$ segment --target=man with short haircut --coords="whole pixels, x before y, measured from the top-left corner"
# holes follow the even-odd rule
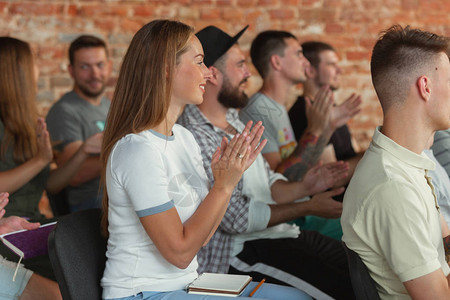
[[[307,58],[310,64],[306,71],[307,80],[303,84],[303,95],[298,97],[296,101],[289,111],[289,116],[295,136],[302,136],[308,124],[306,116],[306,98],[313,99],[323,86],[328,86],[333,92],[340,88],[340,81],[342,70],[339,65],[339,59],[335,50],[332,46],[326,43],[317,41],[310,41],[301,44],[304,56]],[[341,119],[342,123],[336,129],[333,133],[330,139],[330,143],[326,148],[321,157],[322,162],[329,162],[339,160],[345,160],[349,162],[350,166],[350,173],[348,179],[350,179],[355,167],[362,155],[358,152],[359,148],[351,135],[346,123],[348,119]],[[353,94],[343,103],[351,112],[349,117],[354,115],[360,111],[361,98],[359,95]]]
[[[382,127],[376,129],[371,144],[356,169],[344,197],[344,209],[341,221],[344,233],[343,239],[349,248],[357,252],[367,267],[376,284],[381,299],[450,299],[450,269],[445,257],[450,248],[449,230],[440,212],[428,170],[434,169],[436,164],[423,153],[435,131],[450,128],[450,80],[449,39],[421,30],[395,25],[384,32],[374,46],[371,61],[372,81],[382,107],[384,119]]]
[[[111,63],[108,58],[107,48],[104,41],[94,36],[84,35],[74,40],[71,44],[69,50],[69,57],[70,63],[68,67],[69,72],[74,81],[73,90],[67,93],[53,105],[48,114],[46,119],[49,133],[53,142],[60,153],[56,157],[56,163],[60,166],[64,164],[72,157],[87,138],[95,134],[101,139],[110,103],[108,99],[103,96],[111,71]],[[101,206],[101,192],[99,192],[99,185],[101,166],[98,156],[90,156],[83,164],[66,189],[68,203],[72,212]]]
[[[340,193],[342,189],[318,194],[309,201],[294,204],[294,200],[327,188],[326,184],[318,188],[314,183],[305,184],[309,177],[314,171],[308,172],[303,182],[287,182],[285,177],[272,171],[261,155],[245,173],[233,192],[227,211],[218,229],[209,242],[198,253],[200,272],[249,273],[256,280],[261,280],[264,276],[268,281],[289,284],[306,292],[317,299],[353,299],[353,293],[349,280],[345,255],[340,243],[314,232],[303,231],[299,233],[298,227],[286,224],[285,222],[307,214],[315,214],[334,218],[340,215],[341,204],[331,199],[333,195]],[[239,119],[237,109],[246,105],[248,98],[244,91],[246,81],[250,76],[244,55],[236,43],[247,27],[233,38],[215,26],[209,26],[198,32],[197,36],[202,44],[205,55],[204,62],[211,72],[211,77],[206,84],[203,104],[197,105],[187,105],[178,122],[192,132],[202,151],[203,161],[210,183],[215,184],[211,169],[211,158],[219,142],[225,137],[230,140],[234,135],[242,131],[245,126]],[[342,176],[342,172],[337,171],[334,176],[334,180]],[[333,184],[333,180],[328,182],[328,187]]]
[[[308,126],[303,135],[296,139],[285,107],[295,85],[306,82],[306,70],[309,66],[309,62],[303,55],[302,48],[295,36],[285,31],[270,30],[259,33],[252,43],[250,53],[254,65],[263,79],[263,84],[259,92],[252,96],[247,106],[240,111],[240,118],[245,122],[251,120],[255,122],[262,121],[265,127],[263,138],[267,138],[268,142],[262,153],[272,169],[284,174],[291,180],[300,180],[309,169],[317,163],[332,133],[343,117],[347,118],[347,112],[343,106],[332,107],[333,101],[333,95],[328,86],[323,87],[312,101],[307,103],[306,113],[308,120]]]

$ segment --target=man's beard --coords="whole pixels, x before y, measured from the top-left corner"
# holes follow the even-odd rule
[[[106,86],[104,83],[100,89],[96,91],[92,91],[88,88],[83,85],[78,85],[79,90],[86,96],[90,98],[96,98],[100,96],[104,91],[106,87]]]
[[[218,101],[226,108],[234,108],[238,109],[246,106],[249,100],[247,95],[245,92],[241,92],[239,89],[240,84],[247,82],[247,78],[241,81],[237,87],[232,87],[227,77],[224,76],[222,88],[219,92],[218,97]]]

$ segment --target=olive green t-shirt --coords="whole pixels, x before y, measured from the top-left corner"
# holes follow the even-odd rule
[[[16,215],[15,216],[27,217],[33,220],[37,220],[44,219],[44,216],[40,214],[38,205],[43,193],[45,185],[49,175],[49,165],[39,173],[22,187],[9,196],[9,202],[6,208],[6,216]],[[13,161],[13,144],[8,149],[4,158],[0,158],[0,172],[7,171],[21,165]],[[4,136],[4,131],[5,129],[2,121],[0,121],[0,141],[2,141]]]

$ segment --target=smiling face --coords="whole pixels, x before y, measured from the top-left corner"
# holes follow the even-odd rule
[[[203,101],[203,95],[205,91],[206,81],[210,76],[210,72],[203,62],[204,54],[201,44],[196,36],[193,34],[189,41],[187,51],[180,56],[178,64],[175,69],[175,72],[173,80],[172,93],[172,103],[177,105],[194,104],[201,104]]]
[[[240,108],[245,107],[248,102],[248,97],[245,91],[246,83],[251,74],[247,66],[245,56],[238,46],[234,44],[227,52],[225,58],[224,66],[220,68],[220,70],[222,77],[222,85],[218,95],[218,100],[224,107],[231,108]]]
[[[74,60],[72,65],[69,65],[69,71],[74,80],[74,90],[81,96],[85,98],[97,98],[104,92],[111,70],[105,49],[102,47],[91,47],[87,48],[81,48],[74,53]]]

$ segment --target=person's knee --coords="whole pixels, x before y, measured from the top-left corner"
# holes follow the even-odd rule
[[[56,282],[36,274],[33,274],[27,284],[19,300],[37,299],[48,300],[61,300],[62,298],[58,285]]]

